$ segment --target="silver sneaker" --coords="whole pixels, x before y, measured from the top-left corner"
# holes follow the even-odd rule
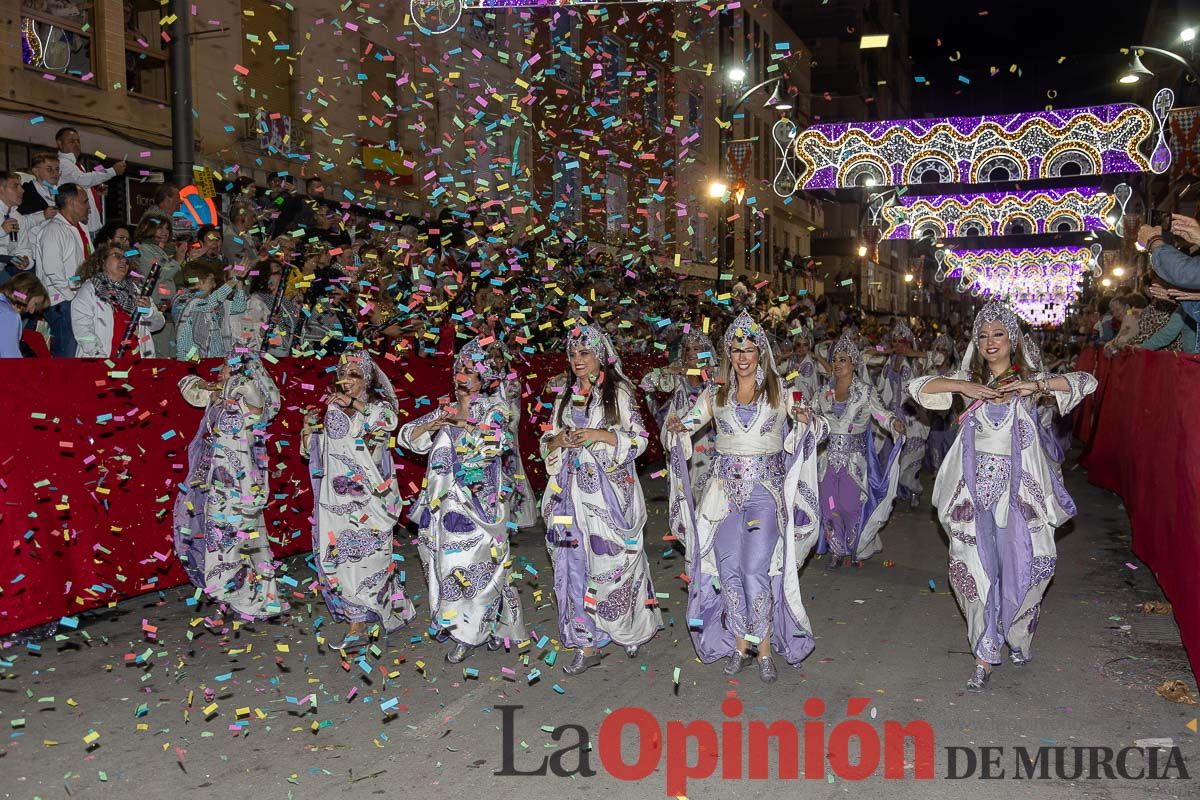
[[[982,692],[986,686],[990,678],[990,672],[980,665],[976,664],[970,677],[966,684],[966,690],[970,692]]]
[[[727,675],[733,675],[738,674],[750,659],[749,655],[742,653],[738,650],[728,656],[724,672]]]
[[[624,648],[626,653],[629,658],[634,658],[638,655],[639,649],[639,645],[629,645]]]
[[[760,679],[765,683],[770,684],[776,682],[778,678],[778,673],[773,660],[772,656],[763,656],[758,658],[760,673]]]
[[[601,661],[601,654],[597,653],[591,656],[587,656],[581,649],[576,651],[574,656],[570,664],[564,667],[564,672],[570,675],[578,675],[590,668],[600,665]]]
[[[456,643],[453,649],[445,657],[447,662],[453,664],[457,664],[466,660],[474,652],[475,648],[471,646],[461,643]]]
[[[1009,655],[1010,657],[1010,661],[1014,666],[1019,668],[1027,666],[1032,659],[1017,651],[1010,649]]]

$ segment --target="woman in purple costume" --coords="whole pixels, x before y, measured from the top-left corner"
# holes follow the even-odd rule
[[[606,333],[596,325],[578,324],[568,333],[566,350],[572,376],[554,404],[550,428],[540,440],[548,481],[541,505],[553,570],[561,642],[577,652],[563,671],[575,676],[601,663],[601,649],[615,641],[631,658],[663,625],[643,546],[643,530],[648,516],[634,460],[646,450],[648,434],[637,408],[634,390]]]
[[[273,559],[262,514],[269,500],[265,430],[280,408],[280,396],[275,384],[255,354],[247,352],[230,356],[212,384],[195,375],[185,376],[178,385],[187,403],[205,409],[201,424],[189,448],[189,473],[174,507],[174,536],[176,552],[192,584],[246,621],[258,621],[282,613],[289,606],[279,595]]]
[[[877,454],[873,439],[873,423],[886,431],[903,434],[905,424],[883,406],[876,389],[866,380],[860,349],[850,336],[843,336],[832,350],[833,381],[816,396],[815,409],[829,425],[827,444],[819,460],[822,535],[817,552],[831,554],[828,568],[835,569],[848,561],[857,567],[882,548],[879,532],[890,516],[900,476],[899,456],[903,449],[903,436],[890,449]]]
[[[725,674],[737,674],[752,658],[750,650],[756,648],[761,680],[770,684],[779,678],[772,653],[780,653],[789,664],[798,665],[814,648],[811,626],[802,603],[798,571],[818,535],[816,447],[826,428],[824,421],[793,401],[780,380],[766,331],[744,312],[734,320],[725,336],[719,385],[705,391],[685,418],[669,417],[668,428],[674,435],[669,460],[672,500],[681,495],[687,503],[688,623],[698,656],[705,664],[726,658]],[[689,433],[712,421],[717,428],[716,457],[708,484],[698,506],[692,509],[687,462],[692,443]]]
[[[400,582],[393,556],[393,531],[400,514],[401,503],[389,448],[389,437],[398,425],[398,402],[390,381],[364,350],[342,355],[336,370],[337,389],[328,396],[323,426],[306,425],[307,437],[302,436],[303,453],[308,456],[314,496],[313,547],[319,587],[334,621],[350,623],[348,633],[336,649],[367,645],[367,624],[378,623],[385,635],[405,626],[416,613]]]
[[[1011,663],[1019,667],[1028,664],[1042,598],[1056,566],[1054,531],[1077,511],[1048,452],[1046,438],[1037,419],[1037,398],[1050,393],[1064,415],[1096,389],[1096,380],[1086,372],[1052,375],[1032,369],[1021,345],[1020,324],[1013,310],[994,300],[977,314],[970,343],[959,371],[950,377],[926,376],[910,382],[910,396],[931,410],[948,410],[955,393],[964,397],[969,405],[960,425],[960,432],[937,473],[933,497],[940,521],[950,536],[949,582],[967,620],[969,640],[976,662],[966,687],[970,691],[983,691],[1007,641]]]

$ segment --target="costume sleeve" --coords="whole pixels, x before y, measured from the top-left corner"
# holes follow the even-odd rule
[[[1068,391],[1052,391],[1052,395],[1057,405],[1060,416],[1065,416],[1097,388],[1098,383],[1094,376],[1085,372],[1064,373],[1060,376],[1067,380],[1069,387]],[[1048,378],[1056,376],[1045,374],[1040,377]]]
[[[633,395],[627,391],[620,390],[617,398],[619,421],[617,426],[611,430],[616,435],[616,444],[613,448],[613,461],[615,465],[623,465],[637,458],[645,451],[648,441],[648,433]],[[609,447],[602,444],[597,444],[592,446],[598,449]]]
[[[559,405],[568,401],[564,393],[558,397],[552,408],[550,425],[542,434],[539,441],[540,453],[544,463],[547,476],[552,478],[560,472],[562,465],[562,448],[550,446],[550,442],[562,429],[558,423],[559,417]]]
[[[365,417],[365,436],[370,437],[382,437],[383,434],[396,430],[398,423],[398,415],[388,403],[373,401],[368,403],[363,413]]]
[[[892,426],[897,417],[883,405],[880,393],[873,387],[867,386],[867,405],[871,418],[889,435],[893,435],[895,432]]]
[[[178,386],[183,397],[190,405],[204,409],[210,401],[212,393],[203,388],[204,380],[197,375],[188,375],[179,380]]]
[[[427,431],[417,435],[416,430],[436,418],[441,413],[441,409],[435,409],[416,419],[411,421],[400,427],[397,437],[398,445],[409,452],[420,454],[427,454],[432,450],[434,435]]]
[[[938,393],[925,393],[922,388],[931,381],[941,377],[945,377],[955,380],[969,380],[967,374],[961,371],[957,371],[947,376],[928,375],[911,380],[907,385],[907,391],[914,401],[926,408],[935,411],[946,411],[950,409],[954,401],[953,393],[948,392]]]
[[[1200,257],[1194,257],[1188,256],[1172,246],[1164,244],[1151,252],[1150,259],[1151,265],[1155,272],[1165,280],[1183,289],[1194,290],[1200,289]]]

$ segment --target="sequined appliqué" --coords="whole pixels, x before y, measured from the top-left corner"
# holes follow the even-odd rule
[[[975,495],[977,500],[984,509],[991,510],[1009,489],[1011,480],[1010,457],[984,453],[976,453],[976,490]]]

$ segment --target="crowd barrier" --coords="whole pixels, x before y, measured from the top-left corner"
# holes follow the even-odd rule
[[[58,619],[144,593],[182,585],[187,579],[172,550],[172,511],[180,483],[187,479],[187,447],[196,432],[202,412],[183,401],[176,385],[186,373],[212,377],[219,361],[193,365],[162,359],[114,361],[43,359],[0,359],[0,418],[3,422],[0,461],[0,635]],[[331,382],[336,361],[288,359],[267,365],[282,391],[283,408],[269,429],[268,450],[272,466],[272,501],[265,514],[274,552],[282,556],[311,550],[311,487],[299,445],[303,408],[316,405]],[[550,395],[540,395],[548,379],[566,368],[562,355],[535,356],[519,370],[524,388],[520,442],[530,481],[539,492],[545,481],[536,444],[549,414]],[[450,388],[450,359],[412,359],[402,363],[380,361],[394,383],[401,406],[401,423],[429,411]],[[396,459],[399,485],[406,500],[415,499],[425,471],[424,458],[400,453]],[[626,356],[625,371],[636,382],[662,356]],[[646,461],[661,456],[651,416],[643,414],[652,431]]]
[[[1172,607],[1195,676],[1200,674],[1200,450],[1200,357],[1132,348],[1110,358],[1095,349],[1084,350],[1076,367],[1095,374],[1099,382],[1098,390],[1079,408],[1074,430],[1085,446],[1080,460],[1093,484],[1121,495],[1131,521],[1134,553],[1150,567]]]

